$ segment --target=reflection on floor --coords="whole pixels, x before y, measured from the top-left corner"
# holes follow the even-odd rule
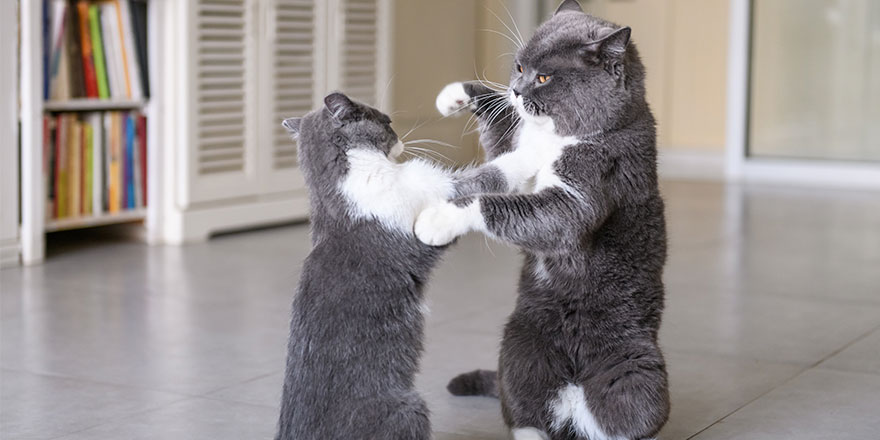
[[[2,317],[0,363],[0,439],[271,439],[277,414],[289,305],[301,262],[308,250],[307,226],[295,226],[219,237],[204,244],[181,247],[150,247],[130,242],[72,243],[57,248],[44,266],[0,271]],[[875,194],[666,182],[664,186],[670,229],[670,258],[666,273],[667,307],[661,338],[669,362],[674,412],[660,439],[878,439],[880,428],[880,200]],[[507,439],[496,399],[451,397],[443,387],[455,373],[479,367],[494,367],[501,326],[513,304],[519,257],[515,250],[472,235],[458,244],[435,274],[429,294],[432,303],[427,348],[417,386],[429,402],[437,440]]]

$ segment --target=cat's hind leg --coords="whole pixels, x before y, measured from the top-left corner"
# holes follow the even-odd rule
[[[646,439],[653,438],[666,422],[669,412],[668,382],[663,359],[658,351],[652,350],[646,353],[634,354],[630,352],[624,361],[610,362],[600,372],[584,382],[582,388],[589,407],[592,420],[611,439]]]
[[[423,399],[414,392],[408,391],[390,395],[385,397],[368,399],[359,403],[350,420],[349,429],[351,439],[378,440],[430,440],[431,432],[429,417],[429,411]]]

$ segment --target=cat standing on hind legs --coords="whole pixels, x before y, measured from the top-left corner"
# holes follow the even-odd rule
[[[473,229],[521,247],[525,256],[515,308],[505,327],[497,373],[479,370],[454,378],[448,388],[455,394],[500,396],[504,419],[516,440],[640,440],[655,437],[670,413],[665,362],[657,342],[664,295],[662,272],[666,256],[664,206],[657,187],[655,122],[645,100],[644,71],[635,46],[629,41],[630,30],[583,13],[575,0],[567,0],[516,55],[509,93],[493,93],[478,84],[453,84],[444,89],[437,103],[442,113],[449,113],[459,101],[473,110],[480,122],[481,139],[491,161],[471,173],[471,185],[454,201],[432,205],[418,217],[415,232],[423,242],[440,246]]]
[[[423,345],[424,316],[422,310],[424,288],[431,270],[440,259],[442,249],[420,243],[413,234],[412,225],[422,207],[451,198],[455,193],[453,177],[448,172],[420,159],[397,163],[395,159],[404,150],[386,115],[336,92],[325,98],[325,107],[309,113],[303,118],[290,118],[283,123],[292,136],[299,139],[298,158],[309,190],[312,249],[304,264],[292,309],[288,353],[276,440],[428,440],[431,434],[427,406],[414,390],[414,379]]]

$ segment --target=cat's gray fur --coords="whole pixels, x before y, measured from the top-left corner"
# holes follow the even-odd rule
[[[357,218],[352,215],[350,202],[340,190],[340,183],[350,171],[349,152],[355,149],[377,150],[386,155],[399,138],[389,126],[389,118],[377,110],[352,101],[337,92],[325,98],[326,107],[312,112],[303,118],[288,119],[283,124],[299,142],[298,157],[309,191],[311,205],[312,251],[304,262],[301,278],[293,304],[288,353],[277,440],[319,440],[338,439],[405,440],[430,438],[429,412],[412,387],[421,351],[424,319],[421,308],[424,286],[431,270],[438,261],[442,249],[421,244],[411,233],[390,229],[378,220]]]
[[[566,147],[552,169],[570,190],[554,186],[532,194],[493,194],[477,196],[487,233],[523,248],[525,255],[516,306],[505,327],[497,379],[494,373],[480,370],[457,377],[448,385],[451,392],[464,395],[492,395],[500,392],[504,419],[512,429],[530,427],[546,432],[553,440],[589,438],[573,426],[554,427],[549,407],[560,389],[570,383],[582,387],[590,410],[607,437],[636,440],[653,437],[666,422],[669,411],[667,372],[657,339],[665,293],[661,277],[666,257],[664,205],[659,192],[656,169],[655,121],[645,100],[644,69],[627,29],[583,13],[575,0],[566,0],[554,16],[542,25],[516,58],[524,73],[514,67],[510,87],[523,96],[528,114],[551,116],[560,135],[578,137],[579,143]],[[519,118],[509,103],[500,113],[491,109],[508,98],[475,82],[464,85],[480,122],[481,138],[490,159],[515,148],[515,131]],[[489,165],[470,190],[478,193],[480,185],[494,193],[506,185]],[[549,83],[537,85],[536,74],[552,74]],[[455,202],[459,206],[475,201],[472,197]]]

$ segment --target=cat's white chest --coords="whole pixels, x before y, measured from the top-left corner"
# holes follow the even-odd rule
[[[553,122],[549,118],[543,122],[525,121],[518,135],[516,151],[522,151],[530,163],[538,169],[531,181],[529,187],[525,188],[526,192],[537,192],[549,187],[560,186],[564,185],[556,173],[553,165],[562,155],[566,146],[577,144],[577,138],[569,136],[560,136],[556,134]]]

